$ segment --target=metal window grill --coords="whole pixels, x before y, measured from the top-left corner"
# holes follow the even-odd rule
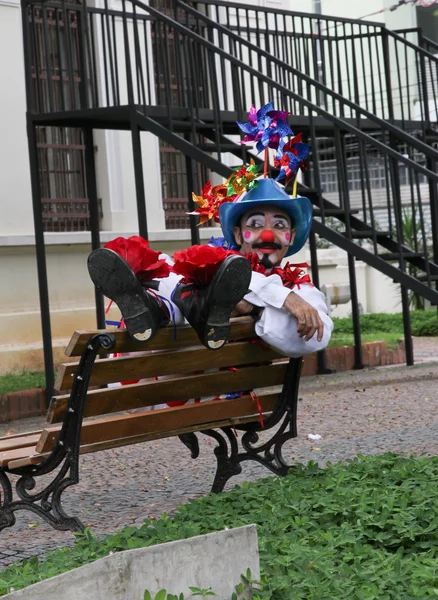
[[[190,221],[187,214],[188,210],[188,195],[185,158],[184,154],[164,142],[160,142],[160,158],[162,185],[163,206],[165,213],[165,217],[166,229],[186,229],[190,227]],[[201,165],[196,164],[196,176],[197,190],[201,190],[202,186],[207,182],[208,176],[208,169]]]
[[[85,231],[90,229],[89,209],[86,189],[84,159],[85,147],[80,129],[53,127],[36,127],[44,230],[52,232]],[[37,110],[43,112],[67,110],[74,105],[79,88],[80,77],[77,14],[74,10],[61,9],[41,6],[29,7],[29,20],[33,25],[33,38],[34,58],[32,73]],[[50,69],[53,93],[49,93],[48,69]],[[67,62],[67,53],[71,62],[68,69]],[[75,74],[71,78],[69,72]]]

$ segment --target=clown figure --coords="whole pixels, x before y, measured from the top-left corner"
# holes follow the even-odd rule
[[[253,268],[249,292],[237,306],[233,314],[252,314],[256,311],[257,319],[255,327],[256,333],[267,343],[285,355],[293,357],[301,356],[326,348],[333,328],[323,294],[312,285],[309,278],[300,267],[305,265],[280,267],[284,258],[292,255],[302,248],[308,236],[311,224],[312,209],[308,198],[291,198],[278,183],[268,178],[259,178],[257,187],[242,195],[237,202],[224,204],[219,208],[220,220],[226,239],[251,261]]]
[[[285,121],[287,112],[274,110],[271,102],[257,111],[252,107],[246,124],[237,123],[246,135],[242,143],[257,143],[257,151],[265,151],[264,176],[258,177],[258,167],[252,159],[250,166],[237,167],[226,182],[214,187],[208,181],[199,196],[192,195],[198,207],[194,213],[200,215],[202,224],[213,218],[221,225],[224,238],[176,252],[173,259],[150,249],[146,241],[137,236],[128,239],[118,238],[91,253],[88,260],[89,273],[96,286],[120,308],[127,331],[135,339],[147,343],[162,326],[187,322],[195,329],[201,342],[211,350],[218,350],[227,342],[230,331],[230,317],[248,314],[254,316],[256,334],[268,344],[285,356],[298,357],[321,350],[327,346],[333,327],[323,294],[313,286],[308,275],[302,269],[305,265],[282,264],[284,259],[298,252],[306,242],[310,231],[313,207],[307,198],[289,196],[280,184],[268,177],[269,147],[278,150],[274,162],[280,169],[277,179],[284,177],[289,181],[295,178],[309,152],[309,146],[301,141],[300,134],[286,143],[284,137],[293,133]]]
[[[309,234],[312,210],[308,198],[291,198],[278,183],[271,179],[262,177],[256,180],[257,185],[242,194],[233,202],[223,202],[219,208],[219,218],[226,241],[220,246],[195,246],[175,254],[173,262],[168,256],[152,251],[142,238],[119,239],[91,253],[88,261],[90,276],[98,288],[120,307],[129,334],[136,339],[147,343],[163,325],[189,322],[197,332],[200,340],[208,349],[217,350],[226,343],[230,330],[230,317],[241,315],[252,315],[256,320],[255,331],[265,342],[286,356],[297,357],[323,349],[328,343],[333,327],[322,293],[312,285],[309,278],[299,266],[280,266],[284,258],[296,253],[304,244]],[[154,269],[150,270],[151,279],[148,279],[148,269],[135,272],[133,254],[161,265],[160,277],[154,277]]]

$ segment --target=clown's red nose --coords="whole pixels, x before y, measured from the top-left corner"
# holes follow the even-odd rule
[[[270,230],[264,230],[261,234],[260,239],[261,237],[262,242],[269,243],[269,242],[273,242],[275,238],[274,233]]]

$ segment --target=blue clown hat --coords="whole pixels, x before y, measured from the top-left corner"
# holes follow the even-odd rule
[[[310,232],[312,220],[312,205],[308,198],[304,197],[293,198],[286,193],[283,187],[270,178],[257,178],[258,185],[240,196],[235,202],[224,202],[219,209],[220,222],[225,239],[233,247],[238,246],[232,229],[239,224],[241,218],[248,210],[265,205],[271,205],[280,208],[291,217],[296,233],[293,244],[289,247],[286,257],[294,254],[302,248],[306,241]]]

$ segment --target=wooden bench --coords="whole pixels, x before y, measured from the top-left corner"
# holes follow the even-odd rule
[[[285,475],[290,467],[281,456],[282,445],[296,435],[296,411],[301,359],[285,359],[255,336],[253,319],[246,317],[233,320],[231,340],[223,349],[213,352],[201,346],[193,329],[188,326],[163,328],[152,341],[142,344],[131,339],[124,330],[75,332],[66,350],[68,357],[81,357],[79,361],[62,364],[56,383],[57,394],[53,397],[48,410],[46,423],[42,430],[0,438],[0,530],[14,525],[16,510],[31,510],[57,529],[74,531],[84,529],[78,518],[68,516],[62,508],[61,496],[65,488],[79,482],[79,455],[177,435],[191,451],[193,459],[199,455],[197,432],[214,438],[218,444],[215,448],[217,469],[211,492],[220,492],[231,476],[241,472],[241,461],[255,460],[279,475]],[[147,411],[127,412],[157,404],[242,392],[242,396],[231,399],[218,399]],[[46,475],[51,481],[40,491],[34,492],[36,476]],[[267,441],[257,443],[262,426],[264,430],[274,429]],[[113,383],[136,380],[141,378],[149,381],[119,386],[107,386]],[[234,429],[243,431],[240,451]],[[111,352],[132,354],[114,358]],[[281,385],[280,390],[265,389]],[[14,475],[15,487],[11,482],[10,474]],[[252,390],[262,388],[255,396]]]

